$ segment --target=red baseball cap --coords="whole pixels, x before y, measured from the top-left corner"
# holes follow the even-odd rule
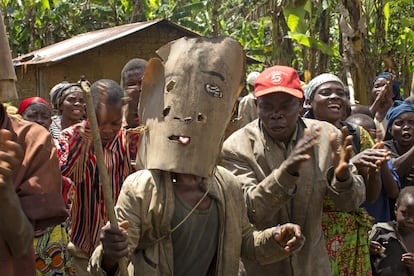
[[[265,95],[278,92],[282,92],[287,93],[295,97],[302,99],[303,97],[303,89],[297,72],[294,68],[286,66],[273,66],[263,71],[256,79],[254,83],[254,94],[256,98]]]

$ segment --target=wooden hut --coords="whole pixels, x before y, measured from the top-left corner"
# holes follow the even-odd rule
[[[92,82],[105,77],[120,82],[120,73],[125,63],[132,58],[138,57],[146,59],[156,56],[155,51],[161,46],[168,42],[184,36],[194,37],[199,35],[176,24],[167,20],[157,20],[127,24],[85,33],[40,49],[13,59],[17,80],[16,86],[19,97],[19,101],[25,98],[33,96],[39,96],[49,100],[49,91],[56,84],[62,81],[76,82],[83,75]]]

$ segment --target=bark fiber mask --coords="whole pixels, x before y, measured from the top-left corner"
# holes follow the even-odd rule
[[[181,173],[186,173],[206,177],[211,175],[216,164],[221,147],[224,133],[231,116],[234,105],[243,85],[245,57],[242,47],[238,42],[230,38],[181,38],[160,48],[157,52],[164,62],[156,58],[149,60],[143,79],[141,96],[139,106],[139,114],[141,121],[145,126],[145,131],[141,136],[138,149],[137,168],[156,169]]]

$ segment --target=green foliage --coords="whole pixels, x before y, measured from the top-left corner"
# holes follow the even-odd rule
[[[59,1],[55,0],[25,0],[24,2],[13,0],[2,0],[0,3],[0,9],[5,19],[5,23],[9,34],[9,41],[14,56],[28,52],[60,41],[81,33],[126,23],[133,8],[133,1],[124,0],[118,1],[113,0],[111,1],[98,0],[90,1],[68,0]]]
[[[405,92],[405,96],[407,96],[414,93],[414,87],[410,87],[414,73],[414,10],[406,7],[412,7],[412,1],[406,0],[404,1],[392,1],[391,3],[392,11],[390,19],[389,31],[387,37],[390,43],[390,48],[394,55],[399,67],[399,71]]]
[[[280,50],[291,65],[300,68],[308,66],[312,71],[326,61],[328,71],[338,72],[343,66],[342,46],[338,7],[343,0],[316,0],[294,1],[262,0],[23,0],[0,0],[0,10],[4,16],[13,55],[28,52],[88,31],[129,23],[134,14],[140,20],[149,20],[159,18],[165,18],[203,35],[229,35],[239,40],[248,55],[268,65],[280,62],[274,54]],[[411,78],[413,73],[414,55],[414,16],[412,6],[412,0],[362,0],[367,21],[367,32],[364,37],[368,56],[372,58],[378,72],[382,69],[379,58],[384,52],[391,52],[398,65],[401,75]],[[321,41],[321,22],[323,13],[329,20],[328,40]],[[254,69],[259,70],[263,65],[255,65]],[[282,14],[282,19],[276,15]],[[384,6],[378,6],[383,2]],[[280,37],[274,37],[276,33]]]
[[[323,53],[330,56],[339,56],[339,52],[334,48],[321,41],[309,36],[302,33],[289,32],[289,37],[295,40],[299,44],[308,48],[313,48],[317,49]]]
[[[388,30],[390,17],[390,2],[387,2],[384,7],[383,10],[384,15],[385,19],[385,32],[386,36],[388,34]]]
[[[304,6],[298,7],[288,6],[283,9],[284,14],[286,18],[287,24],[291,32],[305,34],[307,30],[306,22],[304,19],[307,12],[305,9],[305,4]]]

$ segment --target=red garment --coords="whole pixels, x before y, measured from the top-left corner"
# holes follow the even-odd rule
[[[62,192],[65,203],[66,204],[68,205],[70,202],[71,194],[73,191],[73,187],[74,185],[70,179],[64,176],[62,176],[62,186],[63,190]]]
[[[23,114],[23,113],[31,104],[36,103],[40,103],[46,105],[51,111],[51,108],[48,102],[42,98],[40,97],[29,97],[31,98],[27,98],[20,103],[17,113],[19,114]]]
[[[21,165],[14,175],[14,187],[23,211],[32,224],[35,230],[40,230],[50,226],[56,225],[64,221],[67,217],[67,213],[61,191],[61,176],[58,164],[56,149],[53,144],[52,139],[49,132],[40,125],[15,118],[6,116],[2,124],[1,128],[10,130],[12,134],[12,139],[22,146],[24,153],[24,157]],[[15,231],[20,230],[21,224],[18,224],[20,217],[5,222],[0,220],[2,228],[0,232],[0,275],[35,275],[34,257],[33,250],[33,241],[31,236],[29,252],[22,257],[18,258],[12,257],[12,253],[9,244],[18,243],[21,239],[25,239],[25,236],[18,236],[16,231],[17,241],[13,241],[9,237],[1,234],[7,233],[6,226]]]
[[[78,248],[88,254],[92,252],[99,243],[99,236],[101,227],[103,227],[107,221],[101,184],[99,182],[99,174],[97,168],[97,160],[93,148],[93,144],[89,122],[85,121],[74,125],[62,131],[58,141],[59,142],[58,153],[61,167],[62,175],[70,179],[72,192],[69,229],[70,241]],[[113,201],[116,203],[122,184],[125,178],[134,171],[131,160],[136,151],[139,135],[130,130],[121,128],[113,140],[103,147],[103,153],[111,187],[113,192]]]

